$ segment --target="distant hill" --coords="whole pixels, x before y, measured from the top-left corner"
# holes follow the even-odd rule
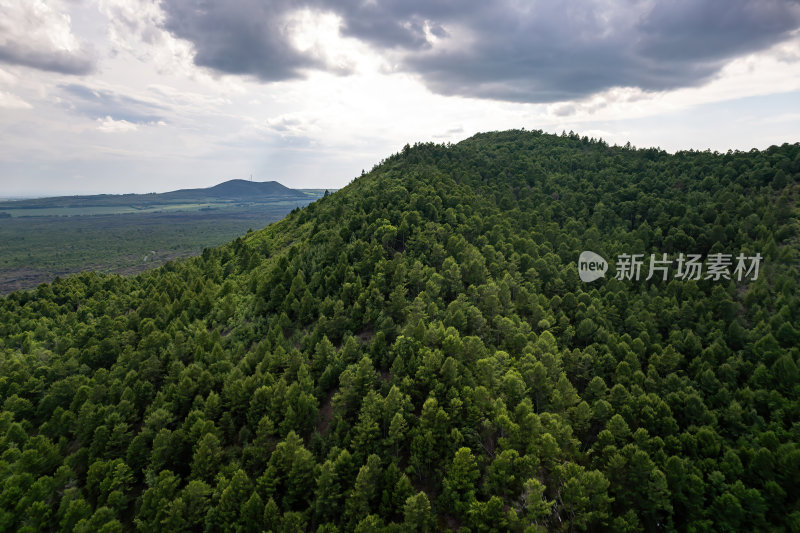
[[[208,188],[185,189],[161,193],[137,194],[112,194],[65,196],[8,201],[0,201],[0,213],[5,212],[14,216],[63,215],[114,214],[160,210],[166,207],[172,210],[193,210],[197,208],[196,204],[208,204],[214,207],[222,207],[228,204],[244,202],[254,204],[279,201],[290,201],[304,204],[321,196],[323,191],[310,189],[302,190],[289,188],[275,181],[255,182],[239,179],[233,179]]]
[[[304,197],[305,195],[302,191],[289,188],[276,181],[256,182],[239,179],[233,179],[208,188],[185,189],[169,192],[158,195],[167,198],[208,197],[216,199],[250,199],[266,197]]]

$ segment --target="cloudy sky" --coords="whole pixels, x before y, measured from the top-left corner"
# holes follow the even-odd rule
[[[800,140],[800,0],[341,0],[0,0],[0,196],[143,192],[212,185],[231,178],[275,180],[297,188],[340,187],[384,157],[415,141],[456,142],[480,131],[519,128],[575,132],[619,144],[677,149],[746,150]]]

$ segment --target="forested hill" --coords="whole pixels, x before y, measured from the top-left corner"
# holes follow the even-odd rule
[[[416,145],[390,157],[347,187],[227,245],[131,278],[85,273],[0,300],[0,531],[472,531],[800,531],[800,455],[798,247],[799,144],[726,154],[615,147],[577,136],[515,131],[477,135],[456,145]],[[578,257],[589,250],[610,262],[605,277],[586,283],[578,277]],[[702,276],[677,277],[678,254],[702,256]],[[640,278],[619,276],[625,255],[645,254]],[[668,254],[672,269],[646,280],[652,255]],[[761,257],[758,273],[737,271],[737,256]],[[717,260],[731,254],[728,270]]]
[[[159,195],[169,199],[174,197],[181,198],[194,198],[203,199],[208,198],[231,199],[248,199],[266,197],[293,197],[304,196],[302,191],[288,188],[276,181],[254,182],[241,179],[233,179],[208,188],[192,189],[184,189],[170,192]]]

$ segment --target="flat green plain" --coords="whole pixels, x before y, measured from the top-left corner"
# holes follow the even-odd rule
[[[323,191],[305,191],[303,197],[279,198],[249,202],[238,201],[155,203],[148,205],[50,205],[44,200],[39,208],[30,200],[28,206],[6,209],[9,203],[0,204],[0,213],[9,213],[0,219],[0,295],[16,290],[33,288],[56,277],[88,270],[111,273],[132,274],[164,264],[168,261],[200,254],[204,248],[218,246],[246,233],[250,229],[258,229],[282,218],[293,209],[306,204],[322,195]]]

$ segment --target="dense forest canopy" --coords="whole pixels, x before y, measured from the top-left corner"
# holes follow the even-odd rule
[[[615,147],[585,137],[513,131],[480,134],[455,145],[418,144],[393,155],[346,187],[230,244],[134,277],[82,274],[0,298],[0,531],[414,531],[749,530],[800,531],[800,455],[798,247],[799,144],[726,154]],[[585,249],[612,260],[622,254],[761,254],[759,279],[615,279],[612,273],[590,284],[579,280],[576,261]]]

